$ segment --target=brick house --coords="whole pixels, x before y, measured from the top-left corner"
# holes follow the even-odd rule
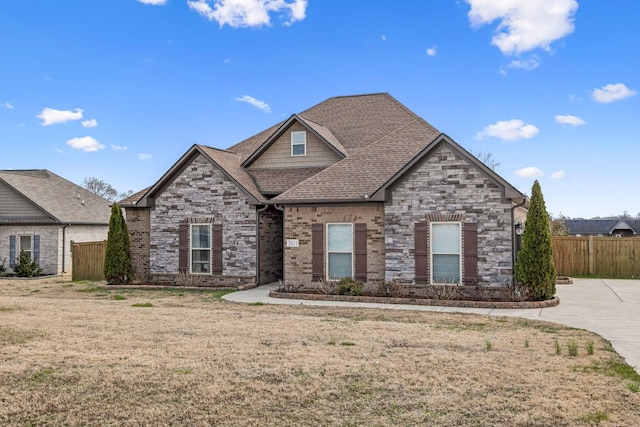
[[[67,180],[47,170],[0,170],[0,264],[4,263],[8,273],[12,273],[11,267],[23,249],[36,261],[43,270],[43,274],[63,274],[71,271],[71,242],[83,242],[102,241],[107,239],[110,214],[110,202]]]
[[[511,281],[515,242],[514,224],[525,196],[455,142],[386,93],[331,98],[225,150],[194,144],[154,185],[123,201],[129,227],[135,273],[138,281],[174,282],[179,272],[198,274],[205,285],[265,284],[282,278],[288,283],[310,286],[313,281],[350,277],[367,282],[389,280],[415,284],[444,283],[495,285]]]

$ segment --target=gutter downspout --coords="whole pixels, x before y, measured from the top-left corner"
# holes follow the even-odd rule
[[[62,227],[62,274],[66,273],[65,264],[65,260],[66,250],[65,252],[66,244],[66,228],[70,226],[71,226],[71,224],[67,224]]]
[[[266,204],[265,206],[256,210],[256,278],[255,282],[256,286],[260,285],[260,226],[260,213],[265,211],[269,207]]]
[[[526,195],[523,199],[522,203],[512,206],[511,211],[511,217],[512,239],[512,281],[515,281],[515,274],[516,252],[516,238],[517,238],[516,234],[515,225],[515,211],[516,209],[525,205],[527,201]]]

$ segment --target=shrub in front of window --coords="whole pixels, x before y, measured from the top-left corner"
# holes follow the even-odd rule
[[[18,258],[14,264],[11,267],[16,275],[19,277],[33,277],[37,276],[41,274],[43,270],[38,265],[37,261],[31,259],[30,255],[23,250],[21,250]],[[4,268],[4,260],[3,262],[2,268]]]
[[[117,203],[113,203],[110,217],[104,269],[104,274],[107,281],[113,284],[121,284],[126,283],[131,279],[132,273],[130,250],[130,245],[128,229],[120,208]]]
[[[3,259],[1,264],[0,265],[0,276],[4,276],[6,274],[6,270],[7,270],[5,266],[6,259],[7,258]]]
[[[533,183],[530,207],[527,217],[525,228],[522,237],[522,248],[518,254],[515,269],[516,281],[528,288],[532,300],[542,300],[551,299],[555,293],[556,274],[553,257],[553,249],[548,215],[540,185],[537,180]]]
[[[340,295],[361,296],[364,285],[363,282],[357,281],[351,278],[342,278],[338,283],[336,290],[336,294]]]

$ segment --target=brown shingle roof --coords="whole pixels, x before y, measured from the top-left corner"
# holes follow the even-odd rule
[[[110,216],[110,202],[103,198],[47,170],[2,170],[0,174],[0,179],[19,194],[28,199],[50,216],[50,220],[57,221],[61,223],[86,224],[108,224]],[[8,220],[12,217],[11,212],[3,212],[1,216]],[[25,218],[25,222],[32,222],[29,218]],[[20,219],[15,218],[10,222],[15,222]]]
[[[276,195],[281,193],[307,179],[323,170],[325,168],[292,168],[290,169],[252,169],[248,171],[254,179],[260,192],[265,195]]]

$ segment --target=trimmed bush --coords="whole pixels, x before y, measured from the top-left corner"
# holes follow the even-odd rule
[[[515,269],[515,280],[527,288],[532,300],[543,300],[550,299],[555,295],[556,273],[553,258],[553,251],[549,220],[540,186],[537,180],[533,184],[530,206],[522,239],[522,248],[518,254]]]
[[[112,206],[108,235],[105,259],[104,272],[106,280],[113,284],[123,284],[131,280],[132,272],[130,252],[130,245],[128,229],[120,207],[114,202]]]
[[[336,290],[337,295],[343,295],[360,296],[363,290],[364,284],[351,278],[344,278],[339,281]]]

